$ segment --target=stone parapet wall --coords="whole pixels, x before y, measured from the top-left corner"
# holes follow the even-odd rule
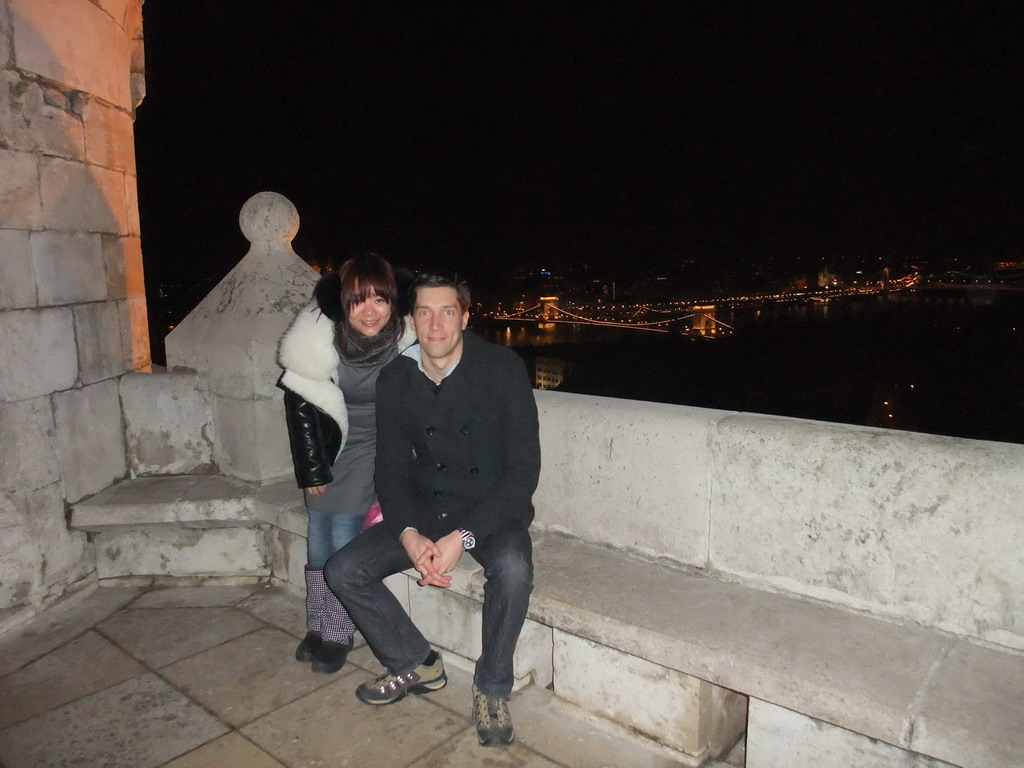
[[[127,468],[118,378],[128,371],[149,370],[150,360],[136,190],[133,115],[144,88],[140,0],[0,0],[0,434],[0,632],[95,578],[93,550],[81,532],[67,530],[65,507],[125,476]]]
[[[538,391],[544,467],[535,500],[538,527],[569,533],[589,541],[704,570],[720,578],[810,597],[894,619],[909,621],[1017,649],[1024,649],[1024,604],[1018,586],[1024,579],[1024,519],[1024,446],[932,436],[899,431]]]

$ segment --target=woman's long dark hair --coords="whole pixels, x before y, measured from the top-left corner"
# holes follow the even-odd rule
[[[336,324],[337,341],[340,352],[347,358],[359,353],[355,347],[364,347],[365,338],[350,326],[348,318],[351,309],[373,295],[383,298],[391,307],[392,311],[388,323],[378,334],[380,341],[377,345],[388,346],[396,344],[403,330],[403,319],[399,311],[398,292],[394,271],[389,262],[378,254],[368,253],[345,261],[339,269],[342,316]]]

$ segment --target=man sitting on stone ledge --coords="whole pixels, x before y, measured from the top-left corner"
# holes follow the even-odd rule
[[[421,275],[413,284],[413,318],[418,342],[382,370],[377,389],[377,451],[375,481],[385,523],[368,528],[328,561],[324,576],[388,672],[358,687],[356,694],[365,704],[380,705],[396,702],[408,693],[423,694],[441,689],[448,682],[441,658],[414,624],[382,580],[413,565],[421,575],[420,586],[450,587],[451,573],[465,550],[483,566],[485,578],[481,653],[474,673],[473,710],[479,742],[486,747],[510,744],[515,736],[507,702],[513,686],[513,654],[526,616],[533,585],[532,544],[528,530],[534,516],[532,497],[539,479],[540,451],[537,409],[524,364],[514,351],[490,343],[464,330],[468,322],[470,298],[466,285],[438,275]]]

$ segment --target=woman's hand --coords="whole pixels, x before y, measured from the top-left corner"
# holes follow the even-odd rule
[[[323,496],[326,492],[327,485],[316,486],[307,488],[306,491],[311,495],[315,497]]]

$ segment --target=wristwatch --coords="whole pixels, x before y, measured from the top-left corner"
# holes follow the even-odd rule
[[[472,550],[476,545],[476,539],[473,533],[468,530],[459,528],[459,532],[462,539],[464,550]]]

